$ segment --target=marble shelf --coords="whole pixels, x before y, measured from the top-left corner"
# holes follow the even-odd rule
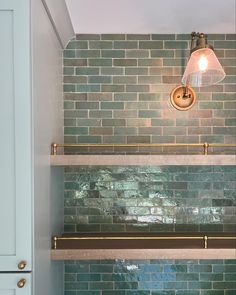
[[[236,165],[236,155],[116,155],[93,155],[52,155],[50,160],[52,166],[133,166],[140,165],[155,166],[178,165]]]

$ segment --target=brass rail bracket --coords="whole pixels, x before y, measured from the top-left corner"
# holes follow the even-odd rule
[[[56,250],[57,248],[57,241],[89,241],[97,241],[99,240],[106,241],[119,240],[117,241],[126,240],[151,240],[155,241],[159,240],[160,241],[167,240],[171,241],[176,240],[174,241],[181,240],[201,240],[203,241],[202,248],[204,249],[208,249],[208,244],[209,240],[235,240],[236,242],[236,236],[216,236],[200,235],[198,236],[86,236],[82,237],[76,236],[55,236],[52,238],[53,242],[52,245],[52,249]]]
[[[212,147],[226,147],[236,148],[236,144],[219,144],[209,143],[205,142],[206,143],[176,143],[170,144],[172,143],[160,144],[156,143],[146,144],[62,144],[52,143],[51,146],[51,155],[54,155],[53,156],[58,154],[58,148],[79,148],[83,147],[92,148],[96,147],[99,148],[103,147],[105,148],[109,147],[114,148],[122,148],[137,147],[135,148],[148,147],[152,148],[154,147],[158,148],[169,147],[174,147],[172,148],[179,147],[202,147],[203,149],[203,154],[208,156],[209,152],[209,148]]]

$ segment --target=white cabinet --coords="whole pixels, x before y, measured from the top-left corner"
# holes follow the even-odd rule
[[[29,23],[30,17],[29,0],[20,1],[16,0],[0,0],[0,39],[2,43],[0,47],[0,126],[1,141],[0,148],[0,187],[1,187],[0,200],[0,271],[19,271],[18,263],[23,260],[27,262],[24,271],[31,271],[32,250],[31,223],[31,199],[32,195],[31,172],[31,101],[30,78],[30,32]]]
[[[62,197],[63,191],[63,172],[52,171],[50,164],[50,146],[52,142],[62,142],[63,136],[63,114],[62,65],[63,47],[74,34],[71,25],[64,0],[0,0],[0,132],[1,136],[0,147],[0,295],[21,294],[50,295],[63,293],[63,265],[50,261],[51,235],[62,231],[63,209]],[[26,284],[21,288],[17,287],[17,282],[22,279],[26,279]],[[33,290],[30,290],[31,270],[33,274]],[[22,269],[18,266],[21,261],[25,261],[26,265]]]
[[[0,274],[0,295],[31,295],[31,275],[28,273],[25,273],[21,274]]]

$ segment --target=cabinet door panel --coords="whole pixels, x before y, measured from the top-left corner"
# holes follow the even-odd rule
[[[27,264],[24,270],[31,270],[31,172],[31,123],[30,82],[30,29],[29,25],[30,9],[30,5],[29,0],[17,1],[19,0],[0,0],[0,39],[4,41],[4,46],[0,46],[0,132],[1,136],[0,155],[0,184],[1,188],[0,197],[0,271],[15,271],[19,270],[17,266],[20,261],[25,260]]]
[[[20,274],[0,274],[0,295],[31,295],[31,275],[28,273],[24,273]],[[21,280],[24,279],[25,281],[24,287],[20,288],[17,285],[20,280]]]

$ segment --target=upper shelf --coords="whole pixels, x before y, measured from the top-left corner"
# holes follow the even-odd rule
[[[156,166],[179,165],[236,165],[236,155],[51,155],[51,165],[54,166],[134,166],[139,165]]]
[[[168,143],[162,144],[158,143],[142,144],[62,144],[52,143],[51,148],[51,165],[54,166],[128,166],[145,165],[150,166],[179,165],[236,165],[236,156],[235,152],[236,144],[215,144],[206,142],[204,143]],[[174,153],[176,148],[180,148],[181,150],[184,148],[198,148],[198,154],[185,154],[187,155],[179,154],[152,154],[148,153],[146,154],[138,153],[138,151],[142,151],[142,147],[148,150],[146,151],[152,151],[149,149],[153,149],[157,152],[161,148],[172,148]],[[213,149],[224,148],[232,150],[234,154],[209,154],[209,148]],[[64,149],[69,149],[73,154],[67,155],[61,155],[57,152],[59,148],[62,153]],[[128,151],[128,154],[119,154],[118,151]],[[131,153],[130,147],[134,149],[137,153]],[[109,154],[101,152],[103,151],[109,152]],[[96,155],[96,151],[100,151]],[[199,152],[204,154],[199,154]]]

